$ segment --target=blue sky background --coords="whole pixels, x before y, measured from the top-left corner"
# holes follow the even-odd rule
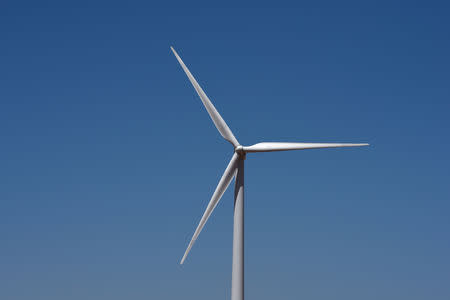
[[[370,142],[371,148],[332,149],[248,155],[246,169],[246,295],[248,299],[450,299],[450,171],[449,150],[450,14],[447,2],[378,1],[369,3],[337,1],[251,3],[149,2],[41,2],[2,1],[0,7],[0,298],[5,300],[34,299],[229,299],[230,293],[232,225],[232,191],[227,191],[183,267],[177,264],[232,153],[232,147],[220,137],[169,48],[173,44],[243,145],[264,141],[333,142]]]

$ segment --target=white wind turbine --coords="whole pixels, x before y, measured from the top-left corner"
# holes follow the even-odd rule
[[[247,153],[280,151],[325,148],[350,147],[365,146],[369,144],[362,143],[358,144],[340,143],[302,143],[268,142],[258,143],[251,146],[243,146],[242,147],[212,103],[172,46],[171,49],[196,91],[216,127],[225,140],[231,143],[234,147],[234,153],[212,196],[187,248],[179,264],[183,264],[187,256],[200,233],[211,214],[234,177],[236,177],[235,186],[234,215],[233,242],[232,271],[232,279],[231,300],[244,300],[244,163]]]

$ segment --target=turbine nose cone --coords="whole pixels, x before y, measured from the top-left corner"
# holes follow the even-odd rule
[[[235,148],[235,154],[236,152],[239,156],[243,157],[241,156],[245,156],[245,152],[243,146],[240,145]]]

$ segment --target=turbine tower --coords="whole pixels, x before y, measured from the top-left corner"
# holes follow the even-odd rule
[[[232,274],[231,300],[244,300],[244,163],[247,153],[266,152],[327,148],[369,146],[363,142],[359,144],[339,143],[298,143],[276,142],[267,142],[259,143],[249,146],[242,146],[238,141],[228,126],[205,93],[172,46],[171,49],[190,81],[196,91],[213,122],[223,138],[232,144],[234,148],[234,153],[212,196],[187,248],[179,264],[183,264],[192,247],[213,211],[234,177],[235,177],[235,187],[233,237]]]

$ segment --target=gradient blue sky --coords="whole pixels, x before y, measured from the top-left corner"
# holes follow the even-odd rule
[[[149,2],[84,2],[1,1],[0,14],[0,298],[5,300],[134,299],[229,299],[230,291],[232,224],[232,191],[227,191],[183,267],[177,264],[232,153],[231,145],[221,139],[169,48],[173,44],[243,145],[271,141],[328,142],[371,142],[370,148],[318,150],[249,155],[246,166],[246,294],[249,299],[410,299],[450,299],[450,163],[449,159],[450,61],[450,14],[447,2],[378,1],[369,3],[337,1],[251,3]]]

